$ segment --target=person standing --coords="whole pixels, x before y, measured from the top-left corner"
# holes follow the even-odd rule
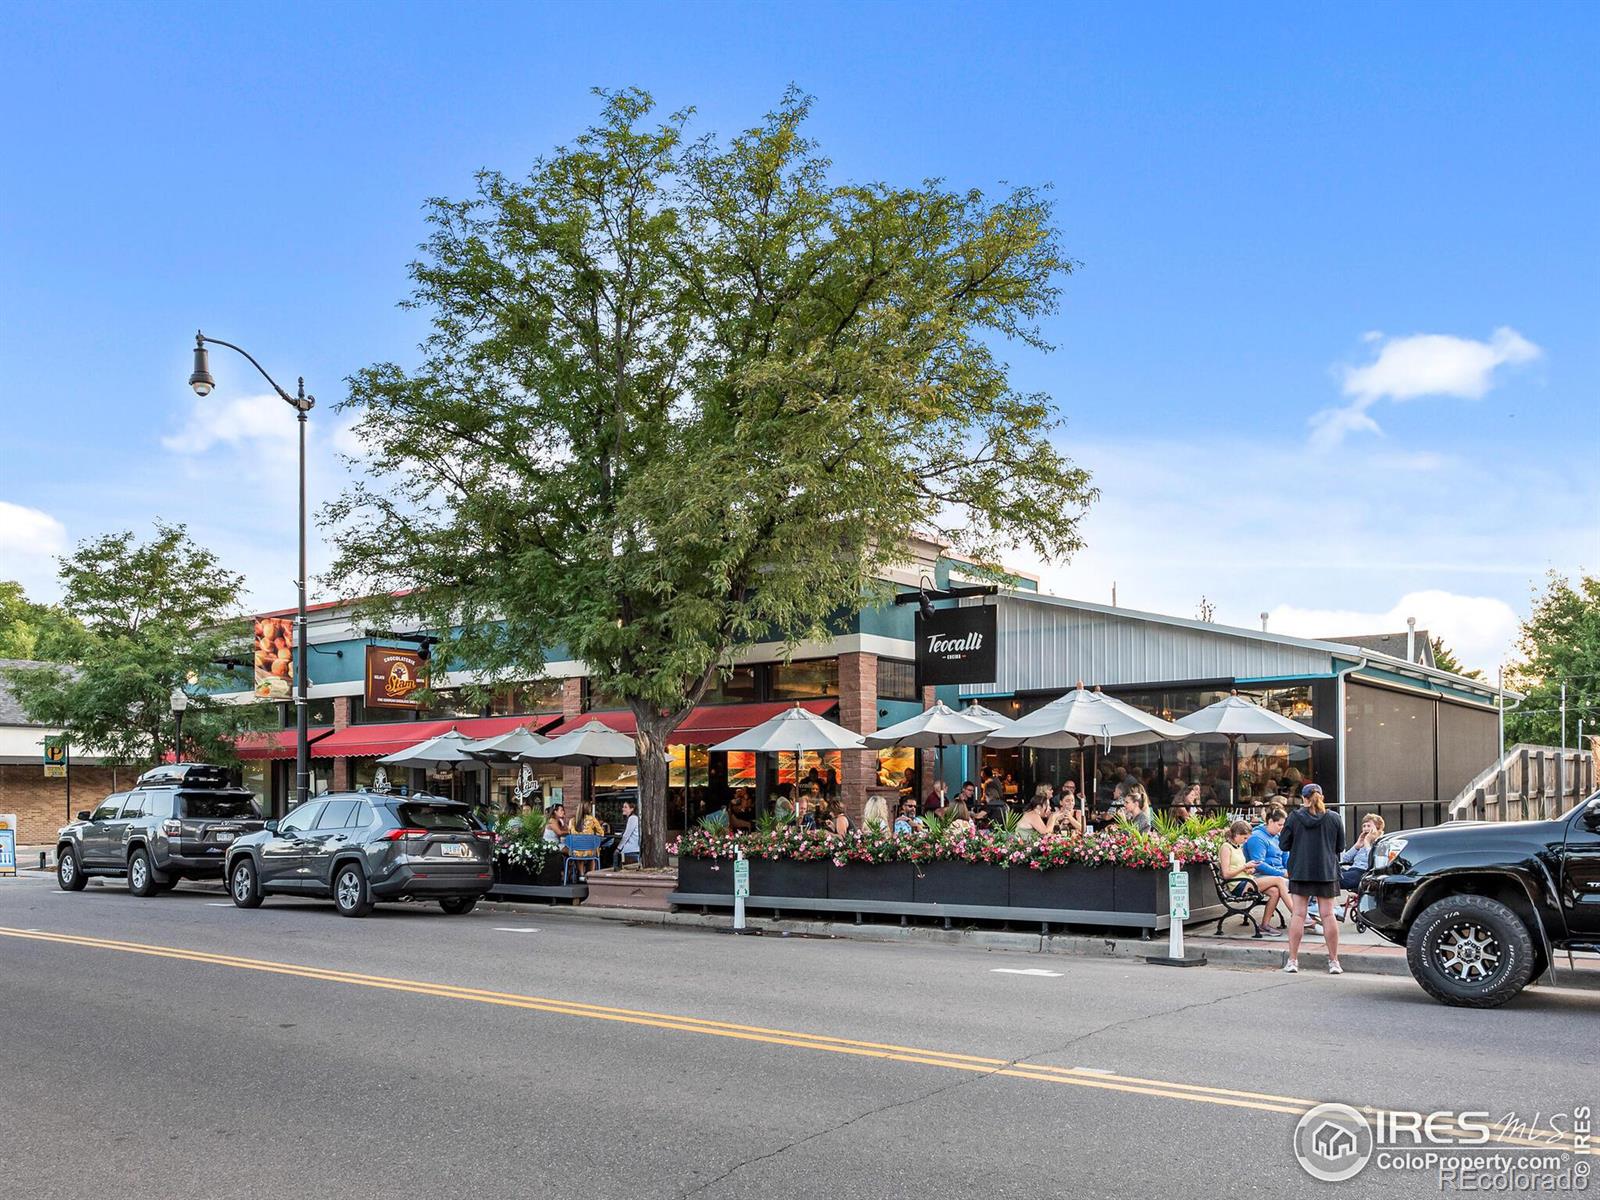
[[[1288,956],[1283,969],[1288,973],[1298,973],[1298,951],[1310,902],[1315,898],[1320,913],[1326,903],[1339,895],[1339,857],[1346,844],[1342,818],[1327,811],[1322,789],[1317,784],[1306,784],[1301,791],[1303,805],[1290,814],[1278,841],[1288,856],[1288,875],[1293,914],[1290,922]],[[1338,958],[1338,926],[1331,913],[1324,914],[1323,926],[1330,974],[1343,974]]]

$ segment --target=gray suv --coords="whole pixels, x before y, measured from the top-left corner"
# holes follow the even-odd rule
[[[59,831],[56,854],[58,886],[67,891],[80,891],[92,876],[126,877],[129,892],[143,898],[171,889],[182,879],[222,878],[228,848],[238,838],[264,827],[253,793],[232,785],[227,768],[198,764],[178,764],[155,768],[140,777],[132,790],[115,793]]]
[[[493,885],[493,834],[474,825],[467,805],[425,795],[393,796],[374,793],[337,793],[321,796],[292,811],[288,816],[234,842],[227,853],[228,887],[239,908],[257,908],[268,893],[332,899],[342,916],[366,916],[377,901],[434,899],[451,915],[467,914]]]

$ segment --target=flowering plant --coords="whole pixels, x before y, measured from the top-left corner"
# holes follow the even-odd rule
[[[741,849],[746,858],[801,861],[831,861],[835,866],[955,861],[1040,870],[1072,865],[1122,867],[1167,870],[1173,864],[1206,863],[1216,859],[1218,838],[1212,835],[1172,835],[1115,827],[1092,834],[1064,833],[1033,840],[1017,838],[1002,831],[921,829],[897,835],[880,824],[840,834],[788,825],[773,830],[731,833],[699,829],[689,831],[671,848],[682,858],[733,859]]]

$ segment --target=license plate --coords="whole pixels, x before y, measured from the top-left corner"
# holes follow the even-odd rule
[[[471,856],[471,849],[464,844],[452,843],[439,847],[439,853],[445,857],[467,858]]]
[[[222,843],[228,843],[234,840],[235,834],[231,832],[220,832],[215,835],[215,840]]]

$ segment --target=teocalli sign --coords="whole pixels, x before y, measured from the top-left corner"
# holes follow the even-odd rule
[[[997,609],[991,605],[973,605],[933,611],[931,616],[916,615],[917,662],[922,686],[994,682],[997,672]]]

